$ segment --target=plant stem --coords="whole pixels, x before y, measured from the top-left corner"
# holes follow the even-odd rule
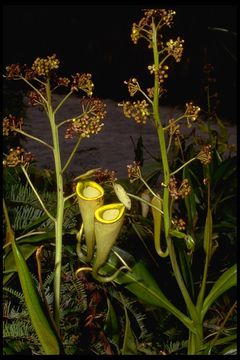
[[[162,215],[163,213],[164,212],[157,207],[152,204],[146,200],[142,198],[137,196],[130,193],[127,193],[128,196],[140,201],[146,204],[160,212]]]
[[[189,339],[193,342],[194,348],[192,352],[193,354],[199,348],[202,342],[202,325],[199,320],[200,317],[193,303],[183,280],[177,261],[174,246],[171,239],[169,235],[171,220],[169,201],[169,189],[165,185],[163,193],[163,211],[165,235],[166,240],[172,267],[177,282],[185,302],[187,308],[191,317],[195,323],[196,328],[197,332],[195,336],[191,331]],[[153,53],[155,70],[154,87],[153,114],[156,126],[158,137],[162,160],[163,168],[164,184],[169,185],[170,175],[167,153],[167,150],[165,141],[164,130],[160,119],[159,110],[159,91],[160,87],[159,83],[158,72],[160,65],[162,65],[168,56],[163,59],[159,65],[159,57],[157,37],[157,33],[154,21],[152,23],[152,35]]]
[[[24,166],[22,165],[21,164],[21,168],[23,172],[26,177],[29,184],[36,196],[44,211],[50,219],[54,222],[56,221],[56,220],[49,212],[45,206],[40,196],[34,186]]]
[[[170,173],[170,176],[173,176],[174,175],[181,170],[186,166],[195,160],[196,160],[196,157],[195,157],[191,159],[185,163],[183,165],[173,172]]]
[[[48,147],[52,150],[53,150],[53,147],[47,143],[37,137],[34,136],[29,134],[26,132],[22,130],[18,129],[15,129],[13,130],[21,134],[34,140]]]
[[[54,116],[61,107],[66,100],[72,95],[72,91],[70,91],[61,101],[54,110],[53,112]]]
[[[159,199],[162,199],[155,193],[154,192],[143,178],[144,177],[140,176],[140,179],[143,183],[153,196]]]
[[[59,139],[58,129],[56,125],[55,116],[51,103],[51,97],[50,82],[47,78],[46,88],[47,98],[47,114],[50,122],[53,142],[53,151],[55,167],[56,178],[57,192],[57,211],[55,225],[55,243],[56,247],[55,254],[55,266],[54,289],[54,313],[55,321],[58,328],[59,326],[60,304],[60,296],[61,274],[62,252],[62,230],[64,211],[64,201],[63,182],[61,165],[61,161]]]
[[[152,24],[153,31],[152,35],[153,45],[153,49],[154,63],[156,70],[154,80],[154,89],[153,110],[153,114],[158,136],[159,144],[162,158],[164,177],[164,183],[168,185],[170,177],[169,173],[169,169],[165,139],[164,133],[159,113],[159,82],[158,75],[159,63],[159,59],[157,39],[157,33],[156,28],[154,22]],[[167,187],[165,187],[163,193],[163,205],[164,221],[165,235],[167,239],[170,227],[169,203],[169,191]]]
[[[75,154],[80,143],[82,138],[79,136],[77,143],[76,143],[74,148],[71,153],[63,168],[61,173],[63,174],[69,165],[73,158]]]

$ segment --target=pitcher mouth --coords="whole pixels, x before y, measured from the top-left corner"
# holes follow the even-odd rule
[[[112,203],[114,204],[109,204],[102,206],[95,211],[95,219],[102,223],[109,224],[117,222],[124,214],[125,210],[125,206],[121,203]]]
[[[104,195],[104,190],[100,185],[93,181],[85,181],[83,182],[78,182],[76,189],[76,192],[79,197],[85,200],[91,201],[94,200],[98,199]]]

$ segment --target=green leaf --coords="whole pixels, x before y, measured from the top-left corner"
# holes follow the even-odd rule
[[[215,283],[207,296],[204,301],[201,313],[202,319],[204,319],[204,317],[209,308],[217,298],[225,292],[232,287],[237,285],[237,267],[235,263],[234,265],[222,274]]]
[[[191,191],[189,195],[184,198],[185,204],[187,211],[188,224],[189,228],[193,231],[197,220],[197,212],[196,207],[195,192],[193,191]],[[190,187],[193,188],[193,186],[192,182],[190,178],[190,173],[187,166],[186,166],[183,171],[183,177],[188,179]]]
[[[221,355],[237,355],[237,344],[235,343],[233,344],[232,344],[228,346],[221,351]]]
[[[212,213],[210,208],[208,208],[207,214],[204,231],[204,243],[203,245],[206,256],[209,263],[212,253]]]
[[[60,354],[60,346],[58,337],[50,321],[47,317],[43,309],[39,294],[34,283],[26,262],[24,257],[16,243],[14,239],[12,242],[12,249],[22,289],[24,296],[26,306],[33,326],[36,332],[44,351],[48,355],[56,355]]]
[[[116,313],[109,298],[107,298],[107,302],[108,310],[104,327],[104,331],[106,335],[112,339],[114,343],[118,343],[120,337],[119,332],[120,334],[119,328],[119,324]]]
[[[131,324],[128,316],[128,312],[125,304],[123,299],[122,298],[123,302],[126,322],[124,336],[123,346],[121,350],[121,355],[135,355],[137,354],[137,350],[136,339],[134,334],[131,328]]]
[[[131,267],[131,269],[133,271],[125,273],[121,272],[118,277],[114,280],[117,284],[122,285],[131,292],[141,301],[152,306],[165,308],[178,318],[186,327],[193,332],[196,333],[195,327],[192,320],[184,314],[171,303],[166,297],[163,293],[154,279],[147,269],[141,260]],[[101,271],[107,274],[112,271],[117,269],[116,256],[111,255]]]
[[[23,256],[26,261],[35,252],[37,248],[37,244],[42,243],[45,241],[49,241],[49,239],[55,238],[55,233],[56,232],[52,231],[51,232],[47,232],[43,234],[34,235],[23,238],[18,241],[17,242],[21,250]],[[8,274],[4,275],[3,281],[3,285],[7,285],[6,284],[11,278],[17,270],[15,259],[13,253],[11,249],[10,248],[4,259],[4,269],[7,273]]]
[[[3,285],[5,286],[7,283],[12,277],[17,270],[17,268],[14,255],[12,251],[10,250],[6,255],[4,259],[4,270],[6,273],[3,278]],[[23,244],[22,246],[21,244],[21,251],[24,258],[25,259],[27,259],[36,251],[37,247],[36,245],[27,244]]]

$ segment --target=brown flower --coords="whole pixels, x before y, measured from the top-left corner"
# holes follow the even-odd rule
[[[14,130],[19,129],[20,129],[20,131],[23,124],[23,118],[21,117],[17,118],[17,117],[10,114],[8,116],[3,119],[3,136],[15,135],[18,133]]]
[[[138,123],[140,123],[145,124],[147,120],[150,115],[150,113],[148,109],[149,104],[145,100],[139,101],[140,100],[137,101],[132,103],[129,101],[124,102],[121,104],[118,105],[123,107],[123,109],[124,115],[128,118],[134,118],[134,120]]]
[[[205,145],[204,145],[202,149],[196,157],[196,158],[200,160],[202,164],[206,165],[210,163],[212,159],[211,149],[211,145],[209,144]]]
[[[134,160],[133,164],[131,164],[127,165],[128,174],[128,178],[129,178],[131,183],[135,181],[140,178],[141,174],[140,167],[140,163],[135,161]]]
[[[185,114],[187,121],[187,125],[189,128],[193,125],[191,124],[196,121],[199,115],[200,110],[201,110],[199,106],[194,106],[192,102],[188,103],[186,103],[186,109]]]
[[[51,71],[59,68],[59,65],[60,61],[56,58],[56,54],[51,55],[53,56],[49,56],[46,58],[36,58],[31,68],[34,72],[35,71],[38,76],[44,76],[48,77]]]
[[[25,165],[30,163],[33,159],[33,155],[29,152],[27,152],[22,148],[18,146],[18,147],[14,149],[12,147],[9,152],[9,153],[3,161],[3,166],[6,167],[15,167],[19,165]]]
[[[21,69],[20,64],[12,64],[6,67],[6,77],[7,79],[16,78],[20,76],[21,74]]]
[[[168,188],[171,196],[176,200],[180,197],[183,198],[187,196],[191,191],[191,188],[187,179],[183,179],[183,180],[179,188],[178,189],[176,177],[175,179],[174,175],[172,178],[171,176],[168,186]]]
[[[85,137],[89,138],[92,135],[99,133],[104,125],[101,121],[102,121],[106,114],[105,108],[106,106],[101,100],[97,99],[89,99],[83,98],[81,101],[83,111],[82,115],[72,120],[65,133],[65,138],[72,138],[76,135],[85,138]]]
[[[181,60],[182,55],[183,51],[183,46],[184,40],[181,40],[180,37],[177,37],[177,39],[175,41],[171,39],[166,43],[167,47],[167,51],[169,55],[171,55],[175,58],[176,62],[180,62]]]
[[[93,91],[94,85],[92,81],[92,75],[88,73],[84,73],[82,74],[76,73],[74,76],[72,75],[73,80],[71,86],[71,91],[76,91],[81,90],[85,92],[88,96],[92,96],[93,95]]]
[[[117,180],[116,173],[115,171],[106,169],[100,169],[96,171],[94,175],[96,179],[96,182],[100,183],[100,184],[108,182],[115,182]]]

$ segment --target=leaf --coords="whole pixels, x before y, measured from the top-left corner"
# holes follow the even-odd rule
[[[119,340],[120,336],[119,335],[119,324],[116,313],[109,298],[107,298],[107,302],[108,310],[105,323],[104,330],[104,331],[108,337],[110,337],[113,341],[113,342],[117,344]]]
[[[210,208],[208,206],[207,214],[204,231],[204,243],[203,245],[206,256],[209,263],[212,253],[212,213]]]
[[[122,297],[124,307],[125,315],[126,322],[124,335],[123,346],[121,350],[121,355],[135,355],[137,354],[137,350],[136,339],[133,332],[131,328],[131,324],[128,316],[128,312],[125,304],[123,299]]]
[[[94,174],[100,170],[102,169],[100,168],[96,168],[94,169],[88,170],[88,171],[78,176],[73,179],[74,182],[77,181],[89,179],[91,176],[96,175]]]
[[[185,204],[187,211],[188,224],[189,228],[193,231],[195,227],[197,219],[197,212],[196,207],[195,192],[193,191],[191,191],[189,195],[188,193],[188,196],[184,197]],[[190,187],[193,188],[192,182],[190,178],[190,173],[188,169],[188,167],[185,167],[183,171],[183,177],[188,179]]]
[[[26,306],[33,326],[36,332],[40,342],[44,350],[47,355],[56,355],[60,354],[60,349],[58,337],[53,328],[43,309],[41,300],[34,283],[26,262],[19,248],[14,239],[12,242],[12,248],[21,286],[24,296]]]
[[[232,344],[228,346],[221,351],[221,355],[237,355],[237,343],[233,343],[235,344]]]
[[[10,250],[5,257],[4,262],[4,270],[6,273],[3,278],[3,285],[5,286],[7,283],[12,277],[17,270],[17,268],[14,255],[12,251]],[[27,244],[23,244],[21,247],[21,251],[24,258],[27,259],[36,251],[37,247],[36,245]]]
[[[204,317],[209,308],[217,298],[223,294],[225,292],[232,287],[237,285],[237,267],[235,263],[234,265],[222,274],[215,283],[207,296],[204,301],[201,313],[202,319],[204,319]]]
[[[17,242],[20,247],[23,256],[26,261],[37,249],[37,244],[42,243],[45,241],[49,241],[50,239],[55,238],[55,233],[56,232],[52,231],[51,232],[47,232],[43,234],[33,235],[29,235],[29,237],[23,238],[18,241]],[[10,248],[4,259],[4,271],[8,272],[4,276],[3,281],[3,285],[5,285],[11,278],[17,270],[14,255],[11,249]]]
[[[168,310],[174,315],[190,330],[195,333],[196,333],[195,327],[191,319],[189,318],[173,305],[166,297],[161,290],[158,285],[149,272],[141,260],[131,267],[132,272],[122,273],[113,281],[123,286],[131,292],[141,301],[147,304],[157,307],[162,307]],[[100,271],[106,274],[117,268],[116,257],[110,255],[108,260],[104,267]]]

